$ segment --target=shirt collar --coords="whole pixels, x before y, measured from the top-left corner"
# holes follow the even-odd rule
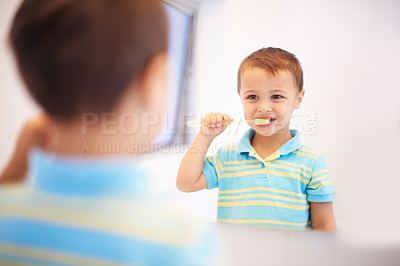
[[[279,149],[279,154],[281,155],[285,155],[296,150],[302,146],[302,144],[300,138],[300,134],[298,130],[290,130],[290,135],[291,133],[292,138],[281,146]],[[241,153],[250,153],[253,148],[251,145],[251,141],[253,138],[255,134],[255,130],[251,128],[250,129],[246,131],[239,142],[238,147],[238,152]]]
[[[29,156],[31,181],[33,188],[46,192],[55,194],[81,196],[88,197],[108,196],[117,197],[125,197],[141,194],[147,191],[147,176],[144,171],[138,167],[132,158],[111,158],[83,157],[62,156],[36,149],[33,149]]]

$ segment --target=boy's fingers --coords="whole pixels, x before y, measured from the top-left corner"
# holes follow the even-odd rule
[[[221,113],[216,113],[216,126],[219,127],[222,125],[222,121],[223,119]]]
[[[203,116],[201,120],[203,123],[207,123],[208,121],[208,114],[207,114]]]
[[[205,115],[202,119],[202,125],[203,125],[214,128],[223,126],[224,128],[230,124],[230,123],[234,120],[230,118],[228,114],[222,114],[219,112],[217,113],[209,113]]]
[[[211,121],[211,125],[210,123],[208,124],[212,126],[210,127],[215,127],[216,121],[216,117],[215,113],[211,113],[210,115]]]
[[[231,120],[227,114],[223,114],[223,120],[225,124],[229,124],[231,121]]]
[[[208,126],[210,125],[211,117],[210,119],[210,114],[205,114],[207,115],[203,116],[202,121],[202,125],[206,126],[204,125]]]
[[[230,118],[229,115],[225,114],[223,115],[224,119],[224,126],[226,127],[230,126],[228,125],[234,120]]]

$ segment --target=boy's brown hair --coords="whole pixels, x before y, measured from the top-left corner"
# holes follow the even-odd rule
[[[252,67],[259,67],[263,69],[274,76],[280,72],[278,71],[289,71],[292,75],[296,86],[297,86],[300,92],[303,88],[303,71],[299,61],[294,54],[288,52],[282,49],[278,48],[269,47],[267,48],[263,48],[251,54],[244,59],[241,64],[238,71],[238,93],[240,90],[241,79],[245,70]]]
[[[51,117],[66,120],[78,115],[82,112],[106,112],[112,109],[132,81],[140,76],[153,56],[167,50],[167,24],[165,11],[159,0],[24,0],[18,10],[14,18],[9,36],[11,45],[15,55],[20,73],[28,89],[35,99]]]

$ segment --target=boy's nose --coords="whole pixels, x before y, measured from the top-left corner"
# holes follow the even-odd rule
[[[271,105],[266,102],[262,102],[257,108],[257,111],[260,112],[272,112],[272,108]]]

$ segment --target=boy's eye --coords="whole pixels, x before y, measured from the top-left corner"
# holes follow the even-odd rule
[[[250,95],[246,98],[251,99],[258,99],[258,96],[254,95]]]
[[[275,99],[283,99],[284,97],[280,95],[274,95],[270,98]]]

